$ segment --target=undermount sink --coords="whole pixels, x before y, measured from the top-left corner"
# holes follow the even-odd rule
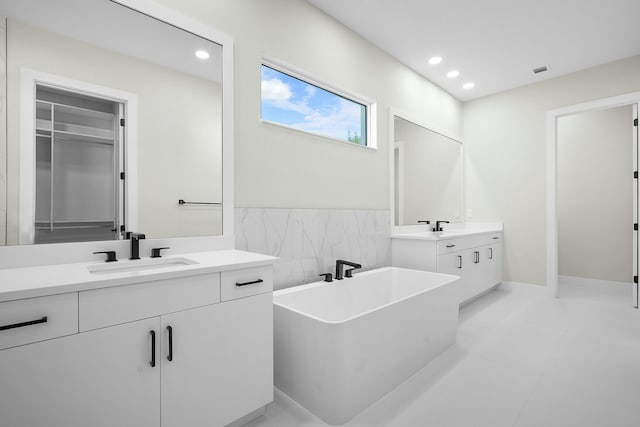
[[[445,230],[443,231],[433,232],[435,236],[441,237],[458,236],[466,233],[463,231],[451,231]]]
[[[184,257],[172,257],[170,258],[153,258],[137,260],[128,260],[87,266],[88,271],[92,274],[112,274],[130,272],[134,272],[150,270],[154,270],[177,267],[189,265],[198,264],[198,262]]]

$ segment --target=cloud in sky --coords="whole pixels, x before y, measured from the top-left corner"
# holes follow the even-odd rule
[[[292,101],[294,95],[289,85],[276,78],[272,78],[268,80],[263,79],[261,83],[262,101],[271,104],[278,109],[293,111],[302,114],[307,114],[311,111],[304,99],[299,102]]]
[[[263,102],[271,102],[288,101],[292,97],[292,93],[288,85],[276,78],[271,78],[273,79],[265,80],[263,79],[261,83],[262,93],[262,98]]]
[[[302,130],[319,133],[339,139],[345,140],[349,134],[353,136],[356,133],[361,136],[361,107],[353,102],[340,98],[335,106],[328,111],[324,111],[314,110],[309,114],[305,116],[303,121],[292,126]]]
[[[363,106],[327,91],[274,70],[263,66],[262,77],[262,118],[271,121],[283,124],[301,130],[317,133],[342,140],[346,140],[349,135],[362,135],[361,123],[364,112]]]

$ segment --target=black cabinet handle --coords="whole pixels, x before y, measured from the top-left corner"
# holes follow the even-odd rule
[[[172,328],[171,326],[167,326],[168,336],[168,353],[167,360],[172,362],[173,358],[173,335]]]
[[[494,240],[498,240],[500,238],[498,237],[493,237]]]
[[[6,325],[0,326],[0,331],[1,331],[18,328],[47,322],[48,321],[48,317],[47,316],[43,316],[42,318],[35,320],[17,323]]]
[[[457,246],[454,244],[449,244],[451,245],[446,245],[447,248],[451,248]]]
[[[151,358],[150,365],[151,367],[155,367],[156,363],[156,356],[155,352],[156,344],[156,335],[154,330],[150,331],[151,339]]]
[[[239,286],[243,286],[255,284],[262,283],[263,281],[263,279],[259,279],[253,281],[241,283],[236,282],[236,284],[235,285],[239,287]]]
[[[489,259],[493,259],[493,249],[491,248],[489,248]]]
[[[476,264],[480,262],[480,255],[479,251],[474,251],[474,263],[476,263]]]
[[[458,260],[458,267],[456,268],[461,269],[462,269],[462,256],[460,255],[457,256]]]

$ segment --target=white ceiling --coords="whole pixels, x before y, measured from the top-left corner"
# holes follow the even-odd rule
[[[118,4],[111,1],[99,0],[0,0],[0,15],[24,23],[108,49],[206,79],[220,82],[222,78],[222,47],[217,44]],[[211,56],[207,61],[198,60],[193,53],[200,49],[208,51]]]
[[[329,14],[460,100],[464,101],[547,79],[616,60],[640,54],[640,0],[347,0],[307,0]],[[438,66],[428,65],[428,58],[438,55],[444,59]],[[460,70],[460,76],[455,79],[448,79],[445,74],[452,69]],[[548,71],[535,75],[532,70],[544,65],[548,66]],[[475,88],[468,90],[462,89],[462,84],[468,81],[475,82]]]

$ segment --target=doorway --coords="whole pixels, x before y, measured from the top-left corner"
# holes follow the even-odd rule
[[[18,225],[18,243],[23,244],[113,240],[122,239],[124,228],[137,229],[137,96],[131,93],[24,68],[20,71],[20,159]]]
[[[35,200],[34,243],[57,243],[87,241],[117,240],[120,235],[120,226],[123,222],[125,207],[122,188],[119,184],[120,176],[124,177],[123,133],[120,129],[124,124],[124,103],[45,85],[36,85],[35,172]]]
[[[638,130],[633,121],[637,118],[638,104],[640,92],[626,95],[610,98],[550,111],[547,115],[547,282],[553,295],[558,297],[558,275],[574,268],[580,263],[570,259],[574,255],[563,256],[563,272],[559,268],[559,239],[560,209],[567,209],[567,205],[559,202],[559,197],[567,197],[558,186],[558,179],[563,176],[558,170],[559,162],[559,152],[558,141],[562,133],[562,120],[569,118],[579,119],[579,115],[600,112],[605,115],[614,112],[616,108],[621,108],[620,113],[628,112],[627,129],[622,131],[632,141],[631,158],[627,167],[619,165],[630,179],[629,191],[626,200],[631,205],[632,211],[626,214],[630,220],[627,226],[630,234],[622,240],[629,240],[630,244],[620,253],[621,257],[625,256],[623,252],[629,252],[629,259],[625,267],[624,261],[617,266],[603,266],[595,275],[615,275],[617,281],[622,281],[630,284],[633,290],[632,303],[634,307],[638,308],[638,289],[634,279],[637,275],[638,258],[637,243],[637,231],[633,231],[633,224],[637,223],[638,197],[637,199],[637,180],[632,173],[637,170],[638,160],[637,156]],[[607,225],[610,218],[597,218],[597,224],[590,227],[602,227]],[[591,230],[582,228],[580,237],[584,238]],[[600,257],[595,262],[606,263],[606,257]],[[612,273],[616,268],[626,270]],[[590,212],[583,212],[587,218]],[[595,239],[589,246],[594,247]],[[575,267],[566,267],[573,263]],[[587,266],[586,270],[595,266]],[[598,174],[598,170],[591,173]],[[584,259],[578,261],[585,263]]]

